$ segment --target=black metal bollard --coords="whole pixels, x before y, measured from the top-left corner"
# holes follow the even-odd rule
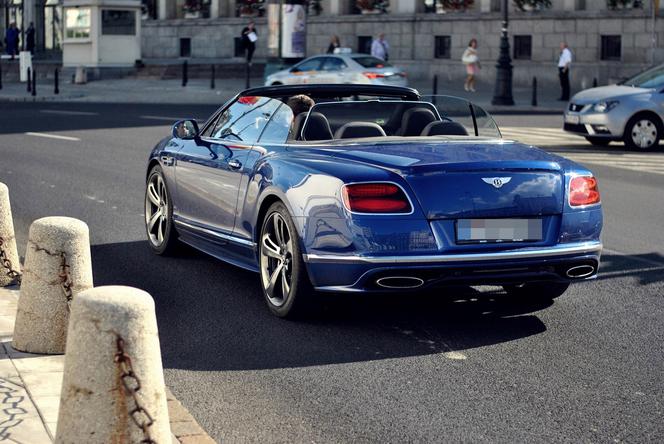
[[[538,106],[537,93],[537,78],[533,76],[532,89],[532,94],[531,105],[534,107]]]
[[[592,87],[595,88],[598,86],[598,82],[596,77],[594,78],[593,79]]]
[[[36,78],[37,78],[35,69],[33,69],[32,72],[32,95],[33,97],[36,96]],[[29,83],[29,80],[28,81]]]
[[[215,88],[215,67],[213,64],[211,67],[211,81],[210,86],[213,91]]]
[[[432,98],[432,102],[435,107],[436,103],[436,96],[438,92],[438,78],[437,74],[434,74],[433,79],[433,84],[432,93],[433,97]]]
[[[59,72],[57,67],[56,66],[54,73],[54,94],[59,94]]]
[[[0,58],[0,91],[3,88],[2,83],[2,63]]]
[[[248,89],[250,88],[250,76],[251,64],[252,63],[248,62],[246,64],[246,72],[245,77],[246,83],[245,81],[246,89]]]
[[[31,69],[29,66],[27,69],[27,81],[26,90],[29,94],[31,91],[31,81],[32,83]]]
[[[186,59],[183,63],[182,70],[182,85],[184,88],[187,84],[188,80],[188,63]]]

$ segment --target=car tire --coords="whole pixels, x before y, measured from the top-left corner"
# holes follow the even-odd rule
[[[570,284],[569,282],[532,282],[519,285],[504,285],[503,288],[508,295],[524,301],[534,300],[538,301],[555,299],[566,292]]]
[[[146,231],[148,239],[148,243],[153,252],[159,255],[169,255],[175,253],[178,247],[177,236],[172,217],[173,209],[172,199],[160,166],[156,165],[150,171],[146,184],[146,189],[144,203],[144,210]]]
[[[629,120],[625,127],[623,138],[626,147],[641,151],[648,151],[657,148],[662,132],[662,124],[657,118],[649,114],[637,114]]]
[[[309,279],[303,259],[296,228],[286,207],[282,202],[275,202],[267,211],[261,227],[258,249],[261,288],[268,307],[274,315],[284,318],[300,318],[311,314],[315,310],[314,297],[314,290]]]
[[[590,143],[595,146],[600,146],[605,147],[603,146],[608,146],[611,141],[610,139],[597,137],[586,137],[586,140]]]

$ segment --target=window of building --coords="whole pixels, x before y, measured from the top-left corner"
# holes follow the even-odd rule
[[[616,61],[621,61],[621,35],[601,35],[601,60]]]
[[[191,55],[191,38],[180,38],[180,57],[190,57]]]
[[[434,55],[435,58],[446,59],[451,59],[451,37],[446,35],[447,36],[435,36]]]
[[[91,28],[91,8],[65,8],[65,38],[70,39],[86,39],[90,38]]]
[[[513,58],[516,60],[530,60],[532,57],[532,36],[528,35],[514,35],[514,43]]]
[[[357,48],[358,53],[362,53],[369,54],[371,53],[371,46],[373,38],[370,36],[358,36],[358,44]]]
[[[131,10],[114,10],[102,9],[102,24],[101,29],[103,35],[136,35],[136,13]]]
[[[240,37],[235,37],[234,40],[234,57],[245,57],[245,49],[243,39]]]
[[[427,13],[434,13],[441,14],[445,13],[444,8],[444,4],[443,0],[424,0],[424,12]]]

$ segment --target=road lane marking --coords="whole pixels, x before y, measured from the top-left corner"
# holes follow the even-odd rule
[[[176,117],[162,116],[146,115],[142,115],[138,118],[149,120],[160,120],[173,122],[173,123],[179,120],[182,120],[187,118],[185,117]],[[205,121],[207,119],[194,118],[196,121],[201,122]]]
[[[79,141],[82,139],[75,137],[58,135],[45,133],[35,132],[26,132],[25,135],[34,136],[38,137],[49,138],[61,140],[74,141]]]
[[[74,111],[64,110],[39,110],[39,112],[44,113],[50,114],[67,115],[84,115],[95,116],[100,114],[96,112],[94,112]]]

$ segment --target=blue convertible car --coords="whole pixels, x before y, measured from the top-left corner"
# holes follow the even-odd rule
[[[411,88],[363,85],[304,85],[254,88],[241,93],[219,109],[200,128],[193,119],[176,122],[172,136],[159,142],[149,157],[146,180],[145,218],[150,247],[158,254],[172,252],[178,240],[235,265],[257,272],[268,307],[275,315],[285,317],[305,312],[316,299],[316,292],[402,292],[456,285],[500,285],[510,294],[531,298],[553,298],[562,294],[571,282],[595,278],[601,254],[602,213],[597,182],[589,170],[571,161],[530,146],[503,139],[493,120],[483,109],[461,99],[448,97],[423,97]]]

